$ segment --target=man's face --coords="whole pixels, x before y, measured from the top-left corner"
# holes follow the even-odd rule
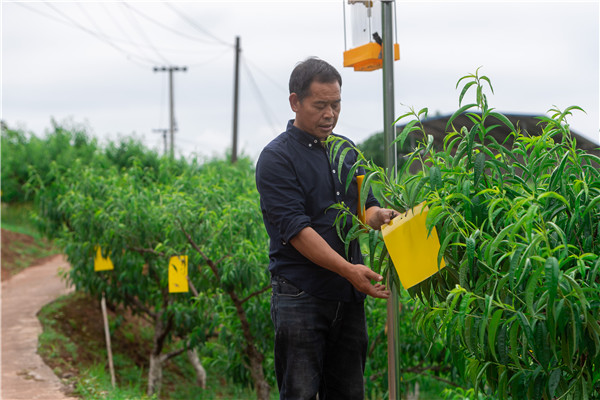
[[[341,92],[339,82],[324,83],[313,81],[309,88],[309,94],[300,102],[295,92],[290,95],[290,104],[292,109],[296,114],[294,125],[300,129],[324,141],[332,132],[337,122],[341,107]]]

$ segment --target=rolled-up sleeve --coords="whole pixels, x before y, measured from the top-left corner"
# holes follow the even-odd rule
[[[305,200],[306,196],[294,170],[294,163],[283,154],[270,150],[266,148],[261,155],[257,164],[256,175],[257,188],[261,196],[261,207],[265,218],[277,232],[283,242],[287,243],[303,229],[311,224],[310,217],[305,214]]]

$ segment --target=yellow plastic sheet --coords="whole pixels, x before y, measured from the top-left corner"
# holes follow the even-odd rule
[[[94,261],[94,271],[102,271],[113,270],[114,266],[109,256],[105,257],[103,257],[101,251],[101,247],[97,246],[96,249],[96,255]]]
[[[189,291],[187,276],[188,276],[188,258],[187,254],[182,256],[175,256],[170,258],[168,270],[169,286],[169,293],[180,293]]]
[[[437,231],[434,227],[429,235],[425,224],[428,210],[424,202],[413,208],[413,209],[394,218],[389,224],[382,226],[382,234],[387,248],[403,287],[407,289],[426,279],[445,267],[443,257],[438,270],[437,258],[440,247]]]

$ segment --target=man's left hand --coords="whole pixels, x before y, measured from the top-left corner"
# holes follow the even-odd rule
[[[394,218],[399,215],[398,211],[392,209],[382,208],[374,206],[366,210],[366,221],[368,225],[377,230],[381,229],[381,226],[387,224]]]

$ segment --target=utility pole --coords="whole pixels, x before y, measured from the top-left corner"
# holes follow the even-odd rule
[[[170,157],[174,159],[174,143],[175,121],[174,113],[173,76],[173,71],[188,71],[186,66],[181,67],[175,66],[170,66],[166,67],[164,66],[162,67],[153,67],[154,72],[165,71],[169,71],[169,87],[170,121],[169,127],[170,137]]]
[[[240,47],[240,37],[236,35],[235,48],[235,57],[234,80],[233,121],[232,138],[232,149],[231,162],[234,163],[237,161],[237,153],[238,131],[238,113],[239,91],[239,59],[241,50]]]
[[[394,113],[394,73],[393,69],[394,55],[393,9],[395,0],[381,0],[382,10],[382,50],[384,125],[384,158],[389,177],[394,180],[396,173],[396,145],[392,144],[395,138]],[[400,381],[400,367],[397,346],[399,342],[398,321],[399,302],[398,289],[393,279],[388,279],[391,295],[387,304],[388,336],[388,383],[390,400],[400,400],[400,392],[398,388]]]
[[[167,133],[170,131],[167,129],[153,129],[153,132],[157,133],[161,133],[163,134],[164,150],[163,155],[166,156],[167,154],[168,149],[167,140]]]

